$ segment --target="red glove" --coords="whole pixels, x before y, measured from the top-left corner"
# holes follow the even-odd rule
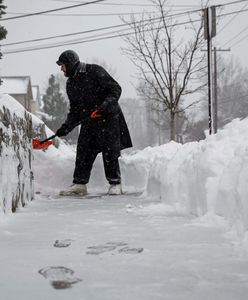
[[[102,118],[102,117],[101,113],[97,110],[96,110],[92,112],[90,116],[91,119],[97,119]]]

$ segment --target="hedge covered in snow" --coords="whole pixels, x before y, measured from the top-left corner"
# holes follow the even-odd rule
[[[33,186],[32,161],[32,151],[31,147],[32,129],[32,117],[15,99],[5,94],[0,94],[0,215],[6,213],[15,212],[17,208],[25,206],[27,202],[31,201],[33,198]]]

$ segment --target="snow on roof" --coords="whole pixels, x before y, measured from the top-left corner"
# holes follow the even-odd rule
[[[2,83],[0,86],[0,93],[15,94],[26,94],[28,89],[28,85],[30,80],[30,77],[28,76],[18,76],[14,77],[1,77]]]
[[[9,109],[11,113],[15,113],[18,116],[22,118],[23,118],[26,110],[25,109],[19,102],[9,95],[7,94],[1,94],[1,91],[0,93],[0,108],[1,110],[4,105],[7,109]]]

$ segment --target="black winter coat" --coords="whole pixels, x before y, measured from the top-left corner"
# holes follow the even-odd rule
[[[65,130],[68,133],[81,122],[81,129],[79,142],[82,147],[88,147],[92,142],[99,153],[106,147],[115,148],[121,150],[127,148],[132,147],[132,144],[129,132],[124,116],[118,103],[121,93],[121,88],[117,82],[108,74],[104,68],[95,64],[86,64],[80,62],[76,67],[72,75],[68,78],[66,88],[70,103],[70,109],[65,122],[62,126]],[[89,118],[91,114],[96,109],[100,111],[103,117],[99,120]]]

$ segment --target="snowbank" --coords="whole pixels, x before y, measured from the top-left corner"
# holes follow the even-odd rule
[[[72,174],[74,165],[75,155],[75,151],[72,147],[68,146],[61,141],[60,142],[59,147],[50,146],[47,150],[38,150],[34,151],[34,159],[33,163],[34,177],[34,186],[36,192],[45,193],[58,193],[59,190],[70,185],[72,181]]]
[[[147,195],[161,199],[166,204],[178,207],[179,206],[187,212],[197,216],[210,215],[216,215],[224,217],[239,236],[248,241],[248,234],[246,235],[248,231],[248,125],[248,119],[241,120],[235,119],[217,134],[212,136],[207,137],[204,141],[189,143],[183,145],[172,142],[155,148],[146,148],[145,150],[121,157],[121,167],[123,174],[123,183],[126,189],[137,189]]]
[[[240,120],[236,119],[215,135],[207,137],[204,141],[188,143],[183,145],[173,142],[157,147],[149,147],[141,151],[137,151],[130,154],[123,154],[120,160],[123,188],[124,192],[143,192],[144,195],[158,199],[167,207],[171,207],[178,211],[192,214],[198,217],[197,222],[202,224],[211,223],[227,223],[240,238],[248,250],[248,203],[247,199],[248,191],[248,119]],[[0,95],[0,102],[0,191],[0,213],[15,210],[19,202],[23,205],[32,198],[31,163],[31,139],[25,128],[29,128],[31,118],[38,138],[54,134],[38,118],[29,114],[12,97]],[[33,164],[36,192],[52,194],[56,193],[61,189],[71,184],[76,154],[75,148],[71,147],[60,141],[57,147],[52,146],[44,151],[39,150],[33,152],[34,158]],[[102,162],[100,154],[93,169],[89,187],[97,191],[105,191],[108,186],[104,175]]]
[[[64,189],[72,184],[76,155],[76,146],[65,143],[62,139],[56,138],[54,141],[54,145],[45,150],[36,150],[33,152],[34,156],[33,164],[34,180],[34,189],[36,193],[40,193],[50,195],[58,194],[60,190]],[[94,192],[103,192],[107,191],[107,183],[105,178],[101,154],[98,156],[93,167],[89,185],[88,184],[89,191],[94,190]],[[43,139],[54,134],[40,119],[32,115],[33,129],[34,133],[37,138]]]
[[[31,165],[32,154],[31,149],[31,135],[32,127],[31,116],[26,111],[21,104],[7,94],[0,94],[0,216],[6,213],[15,211],[18,207],[23,206],[33,198],[32,174]]]
[[[76,150],[75,146],[66,144],[61,139],[59,142],[59,147],[50,146],[47,150],[43,151],[39,150],[34,152],[33,171],[34,169],[34,184],[35,192],[50,195],[54,195],[59,193],[59,191],[66,188],[72,184],[74,167],[75,166]],[[91,177],[88,186],[89,191],[100,192],[107,192],[107,182],[105,178],[102,160],[102,158],[99,154],[93,166]]]
[[[54,145],[45,150],[33,150],[31,144],[32,138],[44,139],[54,134],[38,117],[26,111],[24,107],[13,98],[6,94],[0,94],[0,215],[16,211],[17,208],[25,205],[34,198],[34,191],[38,192],[42,190],[48,192],[51,190],[55,192],[71,183],[72,173],[74,165],[75,155],[75,150],[68,146],[61,139],[55,139]]]

